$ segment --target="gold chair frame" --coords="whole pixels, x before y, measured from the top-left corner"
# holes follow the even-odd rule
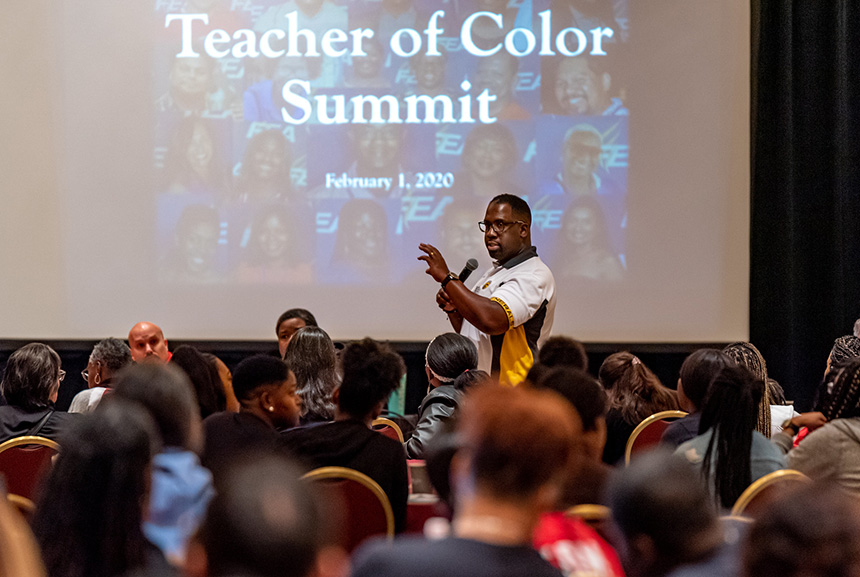
[[[731,516],[742,516],[745,510],[758,494],[768,487],[786,480],[793,480],[802,482],[811,483],[811,479],[807,476],[799,471],[791,469],[781,469],[768,474],[754,481],[738,498],[731,511]]]
[[[389,419],[382,417],[380,417],[373,420],[370,427],[382,426],[386,426],[391,428],[395,431],[400,442],[404,444],[404,439],[403,434],[401,429],[397,423]]]
[[[30,515],[35,511],[35,505],[33,501],[25,497],[15,494],[7,494],[7,501],[17,510],[23,514]]]
[[[565,515],[571,517],[577,517],[587,522],[603,521],[609,519],[611,513],[609,508],[603,505],[595,504],[581,504],[570,507],[565,511]]]
[[[45,446],[59,452],[60,450],[60,445],[56,442],[47,438],[39,436],[21,436],[6,441],[0,444],[0,453],[12,448],[24,445],[36,445]]]
[[[641,422],[637,426],[633,431],[629,437],[625,449],[625,465],[629,465],[632,455],[632,451],[634,443],[643,430],[656,421],[667,419],[678,419],[687,416],[687,412],[679,410],[668,410],[656,413],[648,417]]]
[[[345,479],[357,482],[369,489],[380,502],[383,508],[386,521],[386,534],[389,539],[393,539],[395,526],[393,511],[389,499],[384,491],[377,482],[368,476],[356,470],[344,467],[332,466],[328,466],[315,469],[305,474],[300,478],[310,480]]]

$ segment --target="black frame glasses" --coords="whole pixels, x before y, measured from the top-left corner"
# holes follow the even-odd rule
[[[515,224],[528,224],[523,220],[509,221],[497,220],[492,222],[482,221],[478,221],[478,227],[481,232],[487,232],[487,228],[492,228],[493,231],[498,234],[503,232],[511,226]]]

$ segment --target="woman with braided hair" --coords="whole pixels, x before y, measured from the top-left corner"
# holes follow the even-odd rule
[[[676,454],[683,456],[692,464],[701,467],[702,474],[707,481],[717,504],[726,509],[730,509],[742,492],[755,480],[767,474],[786,467],[783,453],[755,428],[766,383],[743,367],[731,365],[722,368],[711,383],[703,406],[698,436],[681,444],[676,450]]]
[[[773,380],[768,378],[765,360],[759,351],[751,342],[735,342],[726,346],[722,351],[731,357],[740,366],[749,370],[754,377],[767,385],[763,389],[756,426],[756,430],[769,438],[771,434],[771,414],[770,405],[775,402],[774,396],[784,399],[784,394],[781,387]]]
[[[459,378],[464,372],[476,370],[478,361],[477,349],[472,341],[456,333],[445,333],[434,338],[428,346],[425,356],[425,369],[429,384],[429,389],[419,408],[418,419],[415,430],[405,445],[408,456],[413,459],[423,459],[428,443],[443,430],[445,425],[452,417],[460,402],[463,392],[455,386]]]
[[[827,421],[825,425],[813,431],[795,448],[788,453],[787,461],[790,467],[796,469],[817,480],[828,480],[834,482],[853,495],[860,496],[860,357],[851,357],[842,363],[834,365],[829,373],[817,408]],[[781,445],[791,445],[783,438],[790,438],[788,433],[780,436]],[[791,423],[786,429],[798,426]]]
[[[679,409],[676,393],[662,384],[657,376],[634,355],[626,351],[613,354],[606,358],[598,372],[599,381],[607,391],[609,408],[606,418],[607,430],[607,439],[603,455],[603,462],[614,466],[623,456],[628,438],[638,424],[651,415],[661,411]]]

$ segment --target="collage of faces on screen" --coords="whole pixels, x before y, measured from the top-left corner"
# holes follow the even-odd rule
[[[453,271],[475,257],[484,271],[491,264],[478,226],[489,200],[501,192],[524,196],[532,207],[532,241],[558,278],[601,285],[622,279],[627,272],[628,118],[625,56],[636,28],[628,23],[628,0],[169,0],[153,0],[157,43],[154,70],[156,205],[161,280],[170,283],[236,283],[289,285],[333,285],[405,282],[423,275],[423,264],[415,259],[420,241],[440,246]],[[271,29],[287,30],[294,22],[302,33],[297,47],[306,54],[313,38],[319,55],[265,57],[260,51],[260,39]],[[333,28],[344,30],[351,48],[357,28],[374,31],[361,39],[362,54],[333,56],[321,49],[323,36]],[[427,24],[438,9],[438,55],[427,55]],[[195,20],[187,38],[178,19],[166,26],[167,15],[206,14],[208,22]],[[268,34],[269,48],[287,52],[289,38]],[[408,53],[416,36],[423,45],[411,56],[397,55],[393,43]],[[601,36],[601,54],[593,54],[596,28],[612,30]],[[197,57],[179,57],[187,42]],[[472,49],[467,49],[460,34],[465,25]],[[479,111],[488,115],[494,122],[480,122]],[[544,44],[555,54],[538,54]],[[471,18],[478,11],[496,16]],[[419,122],[406,121],[414,112]]]

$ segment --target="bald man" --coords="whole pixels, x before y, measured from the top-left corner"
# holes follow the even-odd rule
[[[133,326],[128,335],[128,341],[131,352],[132,359],[136,362],[150,362],[165,363],[169,361],[171,354],[168,349],[168,343],[163,334],[162,329],[153,323],[145,322],[140,322]]]

